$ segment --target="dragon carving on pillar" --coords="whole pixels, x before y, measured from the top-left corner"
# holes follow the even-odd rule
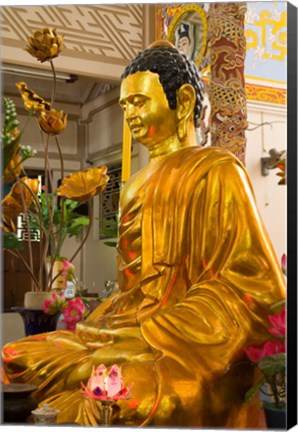
[[[244,34],[244,18],[246,10],[246,3],[210,3],[208,14],[208,46],[210,58],[210,72],[209,97],[211,108],[210,119],[211,145],[225,148],[232,152],[245,164],[245,153],[246,143],[245,130],[248,126],[247,119],[246,101],[244,71],[244,66],[246,51],[246,42]]]

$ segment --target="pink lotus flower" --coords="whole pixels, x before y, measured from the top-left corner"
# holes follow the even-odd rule
[[[65,303],[65,299],[64,295],[61,295],[61,296],[56,293],[53,293],[52,298],[50,299],[45,300],[42,307],[43,307],[43,312],[46,314],[53,315],[59,311],[61,311]]]
[[[129,384],[128,386],[124,387],[124,382],[121,367],[114,365],[108,371],[105,365],[101,364],[95,370],[94,366],[90,377],[88,380],[87,385],[81,382],[81,391],[85,398],[95,399],[102,400],[109,400],[128,399],[132,397],[132,395],[130,391],[133,386],[133,383]]]
[[[274,404],[275,408],[280,409],[284,409],[286,404],[285,397],[285,373],[286,369],[285,362],[286,361],[285,348],[285,323],[286,307],[284,307],[280,310],[281,304],[285,302],[280,301],[271,306],[272,310],[278,310],[280,312],[273,315],[269,315],[268,318],[273,327],[268,329],[268,340],[260,346],[251,346],[244,349],[245,354],[251,362],[255,364],[263,376],[245,393],[245,401],[251,401],[256,392],[263,389],[262,388],[265,382],[267,384],[269,391],[268,395],[271,397],[270,402],[263,401],[264,406],[266,406]]]
[[[252,346],[244,349],[244,351],[248,358],[254,363],[259,363],[263,358],[276,354],[285,352],[285,343],[278,340],[272,340],[268,341],[263,345],[259,347],[257,346]]]
[[[68,302],[63,308],[62,312],[64,317],[63,322],[66,323],[67,327],[65,327],[69,330],[74,330],[75,328],[76,323],[82,320],[86,307],[83,301],[78,297],[78,298],[73,299],[68,301]]]
[[[271,334],[275,336],[284,338],[285,336],[286,331],[285,320],[286,310],[284,306],[283,308],[279,314],[271,315],[268,317],[273,327],[269,328],[268,330]]]
[[[259,363],[260,360],[264,357],[263,348],[264,347],[250,346],[252,347],[245,348],[244,351],[248,358],[254,363]]]
[[[278,340],[271,340],[267,342],[266,342],[263,347],[263,358],[266,357],[277,354],[286,352],[285,351],[285,343],[284,341],[282,342]]]

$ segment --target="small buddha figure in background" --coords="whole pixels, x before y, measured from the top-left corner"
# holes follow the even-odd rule
[[[176,32],[175,33],[175,38],[176,46],[178,50],[186,55],[188,59],[190,59],[194,60],[196,59],[193,59],[194,43],[194,32],[193,25],[187,22],[183,21],[182,21],[177,28]]]
[[[107,367],[116,364],[120,367],[126,384],[133,383],[133,400],[118,400],[118,415],[113,420],[115,425],[194,427],[199,428],[258,428],[258,405],[244,403],[244,394],[253,382],[254,370],[244,357],[243,348],[252,344],[260,344],[267,338],[268,316],[271,304],[285,297],[284,277],[257,209],[254,196],[246,170],[233,154],[219,148],[197,146],[195,140],[195,129],[202,108],[203,88],[196,66],[174,47],[163,43],[153,45],[138,55],[127,67],[122,77],[120,103],[133,137],[149,149],[150,163],[130,178],[121,192],[119,240],[118,245],[119,290],[106,299],[84,322],[78,323],[75,332],[60,331],[29,337],[7,344],[3,350],[3,362],[8,379],[12,382],[29,382],[40,386],[35,395],[40,401],[60,410],[58,422],[85,425],[100,425],[100,412],[94,401],[81,398],[81,383],[86,383],[93,369],[102,364]]]

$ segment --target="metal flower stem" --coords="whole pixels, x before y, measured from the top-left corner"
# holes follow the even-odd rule
[[[52,60],[50,60],[50,63],[53,74],[53,86],[51,102],[51,106],[53,105],[56,95],[56,73],[54,65]]]
[[[8,249],[8,251],[10,254],[19,258],[25,266],[29,272],[31,277],[32,278],[35,285],[33,285],[33,290],[37,289],[37,290],[41,287],[40,283],[35,276],[33,267],[33,263],[31,263],[29,259],[29,264],[28,264],[18,249],[16,252]],[[38,201],[35,195],[29,186],[19,177],[17,177],[17,182],[25,188],[26,188],[29,193],[30,193],[35,204],[38,210],[38,215],[40,222],[40,226],[42,226],[42,220],[41,209]],[[21,192],[22,199],[22,203],[26,220],[28,220],[27,208],[25,204],[24,199],[22,188],[20,188]],[[27,229],[28,239],[31,239],[29,225],[27,223]],[[31,243],[31,241],[32,240],[28,241],[28,247],[30,247]]]
[[[53,226],[54,202],[53,192],[51,192],[51,204],[49,197],[49,173],[50,171],[48,155],[49,149],[49,139],[50,139],[49,135],[46,135],[46,141],[44,138],[44,134],[42,132],[43,141],[44,139],[45,150],[45,192],[47,209],[49,216],[49,226],[48,237],[53,245],[55,240]],[[50,268],[49,273],[49,277],[52,281],[53,264],[55,260],[53,255],[52,255]],[[46,284],[45,290],[47,290],[47,282]],[[47,249],[48,245],[46,242],[46,247]],[[46,249],[46,253],[48,252]],[[54,253],[53,251],[50,252]]]
[[[104,426],[109,426],[111,425],[113,409],[112,408],[112,404],[115,402],[111,400],[103,400],[102,399],[100,408],[101,416],[101,424]]]
[[[93,220],[93,212],[92,201],[91,203],[92,198],[90,198],[87,202],[88,208],[89,220],[89,224],[87,228],[87,231],[80,245],[76,251],[70,259],[69,262],[72,262],[74,259],[76,257],[83,247],[88,238],[91,231],[92,224]]]
[[[64,211],[65,209],[64,204],[65,198],[61,196],[61,200],[60,204],[61,208],[60,223],[60,229],[57,236],[57,241],[55,253],[58,257],[60,257],[62,244],[64,239],[63,236],[64,215]],[[57,147],[59,153],[61,168],[61,179],[65,178],[64,177],[64,166],[63,157],[59,140],[57,136],[55,136],[55,139]]]
[[[31,233],[28,222],[29,220],[28,212],[27,207],[25,201],[24,192],[21,185],[22,181],[18,176],[17,180],[21,195],[22,204],[25,217],[26,221],[27,221],[26,226],[28,238],[28,243],[29,261],[30,269],[32,269],[32,273],[34,274],[33,261],[32,248],[31,237]],[[35,284],[31,282],[31,288],[32,286],[34,291],[39,287],[35,287]]]

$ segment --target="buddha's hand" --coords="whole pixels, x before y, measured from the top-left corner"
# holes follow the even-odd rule
[[[96,349],[92,356],[93,361],[96,365],[101,362],[105,364],[111,364],[126,361],[138,361],[153,360],[153,355],[151,349],[144,339],[139,327],[122,327],[124,328],[110,329],[101,329],[99,332],[99,342],[90,342],[86,344],[89,349]]]
[[[140,328],[134,327],[124,327],[120,329],[97,329],[95,339],[95,332],[93,328],[92,338],[89,333],[89,339],[84,342],[81,336],[81,344],[85,346],[86,354],[86,360],[74,366],[67,380],[67,384],[74,385],[87,380],[89,378],[93,368],[101,364],[108,366],[115,364],[120,364],[124,362],[145,362],[155,360],[155,355],[142,336]],[[89,331],[91,330],[89,323]]]
[[[97,341],[92,341],[86,343],[86,346],[92,348],[97,347],[101,347],[118,343],[123,341],[134,340],[135,342],[139,340],[144,341],[141,331],[139,327],[122,327],[114,329],[108,328],[104,328],[98,329],[97,336]]]
[[[137,326],[125,326],[117,328],[109,328],[106,322],[97,323],[91,322],[82,322],[77,324],[76,332],[80,339],[83,344],[88,348],[98,348],[113,345],[111,344],[118,343],[124,340],[144,340],[140,328]]]

